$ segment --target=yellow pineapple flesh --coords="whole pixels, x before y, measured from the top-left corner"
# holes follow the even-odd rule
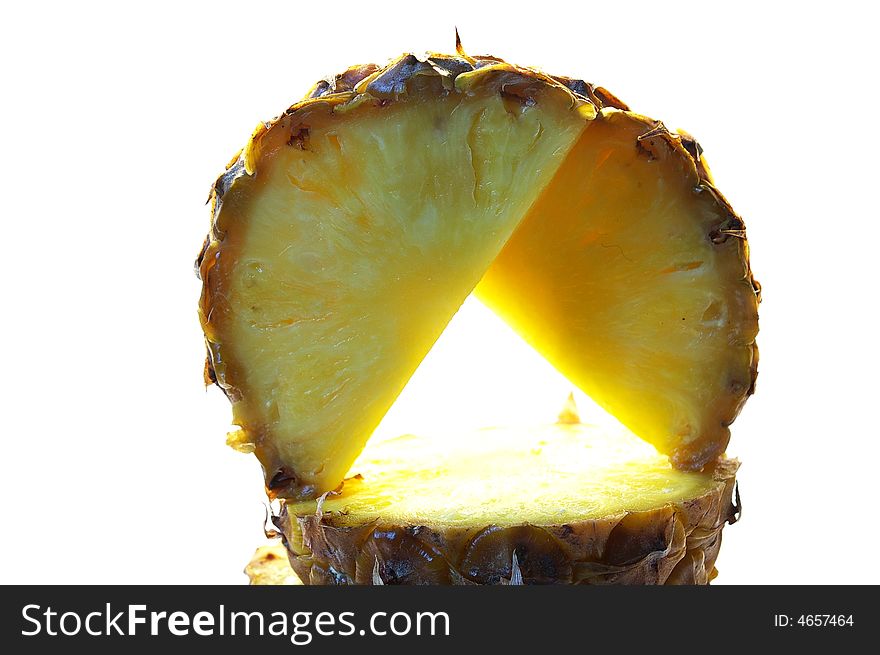
[[[536,81],[500,66],[459,75],[453,87],[439,74],[416,76],[397,94],[394,79],[373,81],[374,92],[330,95],[330,102],[313,101],[281,118],[254,139],[242,158],[252,174],[239,176],[224,194],[215,221],[215,237],[200,262],[204,284],[202,317],[211,355],[211,372],[233,401],[234,423],[242,429],[231,438],[241,447],[254,449],[263,464],[270,494],[310,497],[338,486],[355,457],[441,332],[485,272],[556,169],[592,114],[592,106],[576,100],[564,87]],[[391,87],[392,99],[381,97]]]
[[[756,372],[757,296],[749,268],[742,223],[704,177],[678,138],[656,128],[655,122],[627,112],[609,111],[592,121],[477,288],[477,295],[578,387],[637,434],[672,456],[677,465],[697,470],[714,461],[727,446],[730,425],[752,389]]]
[[[335,515],[334,527],[361,525],[376,521],[405,525],[419,525],[467,528],[480,524],[507,527],[523,524],[550,525],[614,516],[626,512],[645,511],[705,495],[716,483],[711,473],[683,471],[672,467],[668,458],[624,428],[616,430],[579,423],[560,423],[549,425],[492,428],[422,436],[410,435],[368,444],[352,466],[341,492],[329,494],[322,502],[322,512]],[[287,512],[298,515],[314,514],[316,507],[315,501],[287,502]]]

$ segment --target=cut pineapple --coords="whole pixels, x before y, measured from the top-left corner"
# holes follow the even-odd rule
[[[756,370],[757,291],[750,275],[743,224],[713,187],[696,143],[634,113],[607,91],[570,78],[553,78],[490,58],[436,55],[423,62],[408,54],[384,69],[361,65],[315,87],[309,97],[258,131],[214,187],[212,228],[198,261],[203,287],[200,312],[210,354],[205,377],[222,387],[233,403],[234,422],[242,428],[229,442],[256,453],[264,467],[269,495],[292,499],[311,498],[338,487],[369,436],[464,299],[479,284],[477,294],[569,378],[682,469],[712,469],[727,446],[729,425],[753,387]]]
[[[259,586],[302,585],[301,581],[290,566],[286,548],[281,544],[272,544],[258,547],[244,571],[251,585]]]
[[[515,552],[523,583],[706,583],[712,574],[723,524],[734,519],[736,511],[731,500],[736,463],[725,459],[712,473],[679,471],[671,466],[668,459],[624,429],[614,432],[575,422],[535,428],[483,430],[476,434],[423,438],[408,436],[379,443],[371,442],[351,469],[359,475],[346,480],[341,492],[319,500],[287,503],[277,523],[287,542],[294,569],[307,584],[370,584],[377,566],[383,584],[497,584],[511,580]]]
[[[253,172],[236,178],[217,201],[214,232],[200,263],[204,289],[201,310],[214,376],[233,401],[234,421],[245,432],[236,439],[252,444],[264,467],[269,492],[283,496],[311,496],[338,486],[355,457],[455,312],[470,293],[577,138],[594,109],[551,80],[500,64],[459,75],[452,86],[448,71],[408,58],[360,83],[360,94],[338,93],[302,104],[257,135],[236,166]]]
[[[756,374],[757,294],[749,269],[742,222],[709,183],[679,139],[647,119],[625,112],[603,113],[601,119],[593,120],[477,288],[477,295],[582,390],[641,437],[656,445],[681,467],[699,470],[723,453],[729,438],[729,427],[752,389]]]

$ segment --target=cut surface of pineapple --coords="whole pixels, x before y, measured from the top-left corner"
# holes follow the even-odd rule
[[[512,555],[516,553],[525,583],[617,582],[664,583],[669,581],[708,582],[724,524],[736,514],[731,495],[737,462],[722,460],[712,473],[674,469],[667,458],[623,428],[615,431],[574,422],[528,428],[499,428],[459,435],[406,436],[366,446],[341,490],[316,501],[287,502],[277,524],[286,537],[292,564],[304,581],[314,584],[374,583],[372,569],[378,566],[385,584],[499,583],[511,577]],[[679,574],[672,573],[683,560]]]
[[[716,485],[712,473],[680,471],[671,466],[669,459],[622,427],[618,432],[583,424],[556,424],[542,427],[490,428],[459,435],[404,436],[376,443],[370,442],[354,464],[339,494],[330,494],[322,502],[323,511],[339,514],[333,525],[341,526],[379,520],[409,524],[467,527],[479,523],[507,526],[528,523],[542,525],[600,518],[630,511],[644,511],[704,494]],[[288,504],[288,511],[298,514],[315,513],[316,501]]]
[[[204,283],[201,313],[210,351],[211,373],[233,401],[234,422],[243,431],[233,439],[254,448],[265,469],[267,488],[273,495],[310,497],[338,486],[349,466],[443,329],[485,272],[594,112],[560,84],[502,66],[488,66],[457,77],[454,85],[428,65],[421,75],[391,71],[363,84],[363,93],[332,94],[327,101],[315,99],[284,116],[254,139],[238,164],[254,172],[235,178],[216,209],[214,233],[200,261]]]
[[[700,469],[722,455],[729,440],[729,427],[752,390],[756,374],[757,293],[749,268],[742,222],[708,181],[686,146],[698,147],[659,128],[654,121],[627,112],[605,111],[585,130],[550,183],[477,287],[476,295],[592,399],[683,468]]]

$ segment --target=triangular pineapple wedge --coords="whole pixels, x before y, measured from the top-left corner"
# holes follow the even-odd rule
[[[757,288],[750,272],[743,223],[712,185],[693,139],[671,134],[655,121],[627,112],[605,110],[585,130],[550,183],[478,286],[477,295],[578,387],[638,435],[669,455],[681,468],[700,469],[714,461],[727,447],[730,426],[752,389],[757,372]]]
[[[492,61],[474,71],[466,59],[438,57],[423,63],[410,55],[350,86],[375,67],[358,67],[337,78],[334,88],[316,87],[314,94],[258,133],[216,187],[213,229],[199,261],[203,287],[201,317],[209,348],[208,378],[217,381],[233,402],[234,422],[243,430],[232,439],[255,450],[264,468],[270,495],[306,498],[337,487],[376,426],[465,298],[469,295],[552,176],[596,109],[547,76]]]

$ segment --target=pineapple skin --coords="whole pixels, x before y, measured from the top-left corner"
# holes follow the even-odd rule
[[[352,515],[342,517],[320,511],[308,516],[293,516],[283,504],[280,515],[273,518],[288,554],[290,565],[305,585],[368,585],[372,584],[439,585],[509,584],[513,574],[512,557],[515,552],[523,584],[544,584],[707,585],[717,574],[715,563],[721,544],[722,528],[738,520],[741,509],[735,478],[739,462],[725,458],[714,468],[714,488],[699,497],[645,511],[628,512],[605,518],[554,525],[534,525],[453,527],[429,525],[402,525],[373,520],[359,525]]]

